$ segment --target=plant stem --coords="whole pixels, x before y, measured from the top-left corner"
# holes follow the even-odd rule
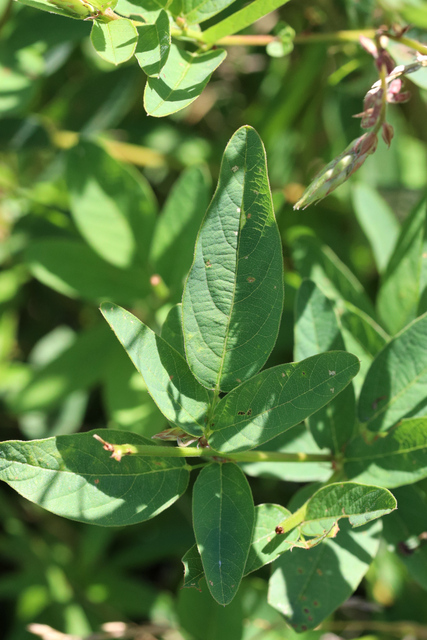
[[[417,51],[423,55],[427,55],[427,45],[425,45],[416,40],[402,36],[397,36],[386,34],[386,36],[390,39]]]
[[[332,462],[333,456],[328,454],[288,453],[279,452],[257,451],[238,452],[224,455],[209,448],[185,447],[173,447],[158,445],[148,445],[114,444],[106,442],[99,436],[95,435],[94,437],[103,444],[103,448],[113,453],[112,457],[119,460],[124,456],[129,455],[149,457],[179,458],[194,457],[203,457],[238,462]]]

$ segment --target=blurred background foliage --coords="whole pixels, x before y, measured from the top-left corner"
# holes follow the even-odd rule
[[[243,124],[255,126],[266,146],[276,212],[283,239],[286,271],[286,303],[280,335],[269,365],[292,360],[293,336],[292,307],[300,276],[294,268],[289,242],[304,230],[317,236],[354,272],[374,299],[382,260],[375,255],[375,234],[394,234],[427,185],[427,69],[410,77],[411,102],[389,110],[395,136],[389,151],[383,142],[354,178],[326,200],[306,211],[294,212],[292,206],[317,171],[360,134],[359,121],[351,117],[362,110],[363,97],[377,76],[370,56],[355,42],[297,43],[287,57],[270,56],[262,47],[229,47],[227,57],[199,99],[188,108],[164,120],[147,117],[142,108],[143,77],[135,61],[116,68],[97,57],[88,41],[90,23],[71,20],[0,0],[0,408],[3,439],[39,438],[110,426],[151,436],[165,428],[164,419],[145,390],[142,380],[98,313],[99,301],[107,299],[126,305],[157,331],[182,292],[183,278],[191,263],[194,240],[218,174],[221,155],[230,136]],[[1,486],[0,581],[3,637],[12,640],[31,637],[25,626],[33,621],[47,624],[67,634],[86,635],[110,621],[161,624],[158,638],[273,640],[294,636],[278,613],[266,604],[267,568],[247,580],[230,607],[220,608],[205,591],[180,590],[183,569],[179,559],[192,544],[190,494],[153,521],[124,529],[103,529],[65,521],[36,507]],[[417,576],[404,555],[392,555],[385,543],[358,592],[318,631],[303,634],[316,639],[327,632],[348,637],[407,637],[399,622],[406,619],[423,626],[411,636],[427,637],[426,578]],[[288,23],[298,35],[411,23],[411,36],[426,42],[427,6],[423,0],[297,0],[253,25],[247,33],[269,33]],[[288,502],[298,485],[274,478],[252,478],[255,502]],[[385,229],[370,227],[369,205],[384,209]],[[394,49],[399,62],[404,52]],[[237,0],[229,10],[245,4]]]

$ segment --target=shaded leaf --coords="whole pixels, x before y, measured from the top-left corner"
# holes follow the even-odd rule
[[[217,404],[210,428],[212,432],[209,438],[210,447],[218,451],[243,451],[256,447],[293,427],[326,404],[346,387],[359,370],[359,363],[356,357],[345,352],[338,351],[316,355],[301,362],[282,365],[263,371],[228,394]]]
[[[118,0],[116,7],[116,12],[121,15],[128,16],[134,15],[137,16],[142,16],[147,22],[154,23],[162,10],[167,8],[171,12],[170,0]],[[178,10],[177,12],[173,12],[173,15],[177,15],[181,12]]]
[[[162,326],[161,337],[185,358],[184,341],[182,329],[182,304],[178,304],[171,308]]]
[[[292,543],[298,539],[298,532],[296,529],[285,536],[276,535],[275,530],[276,525],[291,514],[286,508],[276,504],[263,504],[255,507],[255,523],[252,542],[245,568],[244,576],[274,561],[278,556],[292,548]]]
[[[377,191],[365,183],[359,182],[354,185],[352,191],[352,201],[356,216],[371,246],[379,274],[383,272],[394,249],[399,233],[399,224],[393,212],[383,198],[379,195]]]
[[[204,577],[204,572],[200,554],[195,543],[185,554],[182,559],[182,562],[184,566],[184,580],[182,588],[195,588],[200,590],[200,582]]]
[[[251,127],[242,127],[232,137],[224,153],[217,189],[198,235],[194,260],[183,293],[183,320],[185,347],[190,368],[201,383],[210,388],[216,387],[228,392],[258,371],[266,361],[276,341],[283,306],[283,267],[280,237],[274,216],[267,173],[265,150],[257,133]]]
[[[145,297],[149,291],[149,283],[147,273],[139,269],[121,269],[104,261],[91,249],[80,241],[59,238],[34,241],[26,250],[25,259],[29,266],[31,273],[44,284],[61,293],[73,298],[82,298],[97,302],[106,299],[111,299],[124,304],[132,304],[137,300]]]
[[[360,422],[367,422],[367,427],[373,431],[386,431],[404,417],[419,417],[427,414],[427,352],[425,348],[427,335],[427,314],[424,314],[399,333],[378,353],[367,373],[360,396],[358,409]]]
[[[135,56],[140,66],[148,76],[158,77],[167,60],[170,51],[171,41],[170,27],[168,15],[165,11],[161,10],[154,24],[145,24],[138,26],[138,42],[135,52]]]
[[[209,80],[212,73],[226,57],[226,51],[219,49],[199,54],[188,52],[172,44],[170,50],[169,57],[158,78],[149,77],[144,92],[144,107],[148,114],[155,117],[163,117],[179,111],[193,102],[202,92]]]
[[[273,565],[269,586],[268,603],[282,613],[295,631],[302,632],[316,627],[354,592],[375,556],[378,550],[382,528],[380,520],[369,524],[357,530],[351,530],[350,525],[344,522],[336,539],[328,540],[317,546],[307,550],[298,548],[281,556]]]
[[[123,63],[130,59],[134,54],[138,39],[138,32],[132,21],[125,18],[120,18],[106,23],[94,21],[91,33],[91,41],[98,55],[106,61],[116,65]]]
[[[197,436],[201,436],[204,430],[206,413],[208,409],[210,400],[209,392],[197,382],[191,373],[183,356],[129,312],[111,303],[103,303],[101,307],[101,311],[130,357],[135,366],[143,377],[149,392],[167,420],[191,434]]]
[[[210,181],[208,173],[204,168],[196,167],[190,167],[184,171],[173,187],[157,221],[150,252],[150,259],[156,272],[160,275],[175,297],[181,297],[184,280],[187,275],[194,257],[194,245],[201,222],[209,202],[210,192]]]
[[[0,443],[0,478],[29,500],[56,514],[78,521],[107,526],[121,526],[144,521],[155,516],[175,502],[187,487],[189,474],[184,460],[133,456],[125,457],[120,463],[109,458],[107,453],[93,437],[95,431],[29,442],[13,441]],[[117,443],[151,444],[149,440],[132,433],[102,429],[103,436]]]
[[[361,436],[352,441],[346,448],[344,462],[344,469],[347,477],[358,482],[368,483],[391,488],[416,482],[427,476],[427,419],[419,418],[420,419],[404,420],[383,437],[378,437],[369,443]]]
[[[103,259],[118,267],[126,268],[136,261],[145,264],[155,222],[156,208],[154,196],[148,183],[142,178],[111,157],[102,147],[87,140],[81,140],[78,145],[67,151],[67,167],[66,178],[70,196],[71,212],[79,230],[90,245]]]
[[[393,334],[397,333],[418,315],[427,310],[427,298],[426,294],[427,272],[425,256],[427,251],[427,201],[425,197],[415,208],[409,217],[405,220],[394,251],[386,268],[378,295],[377,302],[378,313],[386,328]]]
[[[236,0],[182,0],[182,11],[185,17],[187,24],[199,23],[209,19],[232,4]]]
[[[294,354],[297,361],[322,352],[334,350],[344,350],[345,346],[332,303],[317,287],[312,280],[304,280],[298,292],[295,303],[295,316],[294,337],[295,347]],[[356,416],[355,396],[353,386],[349,385],[345,390],[324,407],[308,418],[308,424],[313,437],[320,448],[329,448],[337,454],[352,435]]]
[[[198,549],[200,553],[208,587],[215,600],[220,604],[228,604],[235,596],[244,572],[252,537],[254,521],[254,507],[250,487],[242,471],[233,463],[213,464],[203,468],[195,483],[193,493],[193,523]]]

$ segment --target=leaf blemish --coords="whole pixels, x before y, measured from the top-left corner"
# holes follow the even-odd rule
[[[250,276],[250,277],[247,278],[247,280],[250,284],[251,283],[255,282],[255,277]]]
[[[241,212],[241,208],[239,207],[237,207],[237,213],[240,213]]]
[[[239,167],[237,166],[233,166],[231,169],[234,174],[236,171],[238,171]]]
[[[247,215],[247,219],[250,219],[251,218],[251,214],[249,212]]]
[[[316,573],[320,576],[324,575],[323,574],[322,570],[319,567],[316,571]],[[315,606],[317,606],[317,602],[316,601],[314,602]]]
[[[212,262],[211,264],[210,260],[208,260],[205,262],[205,266],[208,268],[210,268],[212,266]]]
[[[336,375],[336,371],[333,371],[329,370],[329,375],[332,376]]]
[[[248,409],[247,414],[246,415],[250,416],[252,413],[252,409]]]
[[[237,415],[245,415],[245,412],[243,411],[239,411],[238,410]]]
[[[99,479],[95,479],[94,483],[97,485],[98,483],[99,485]]]
[[[334,392],[334,388],[330,388],[330,390],[333,394]]]

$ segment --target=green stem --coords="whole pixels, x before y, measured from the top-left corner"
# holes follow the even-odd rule
[[[123,444],[119,445],[106,442],[100,436],[96,435],[94,437],[103,444],[104,448],[112,453],[112,457],[119,460],[126,455],[131,455],[149,457],[171,457],[175,458],[198,457],[213,458],[230,461],[239,462],[331,462],[334,456],[327,454],[287,453],[278,452],[256,451],[238,452],[224,455],[209,448],[185,447],[171,447],[159,445],[139,445]]]
[[[276,533],[285,534],[289,532],[304,521],[306,513],[307,507],[307,502],[299,508],[299,509],[283,520],[279,524],[276,529]]]
[[[388,38],[399,43],[404,45],[417,51],[423,55],[427,55],[427,45],[425,45],[416,40],[402,36],[397,36],[386,34]]]

